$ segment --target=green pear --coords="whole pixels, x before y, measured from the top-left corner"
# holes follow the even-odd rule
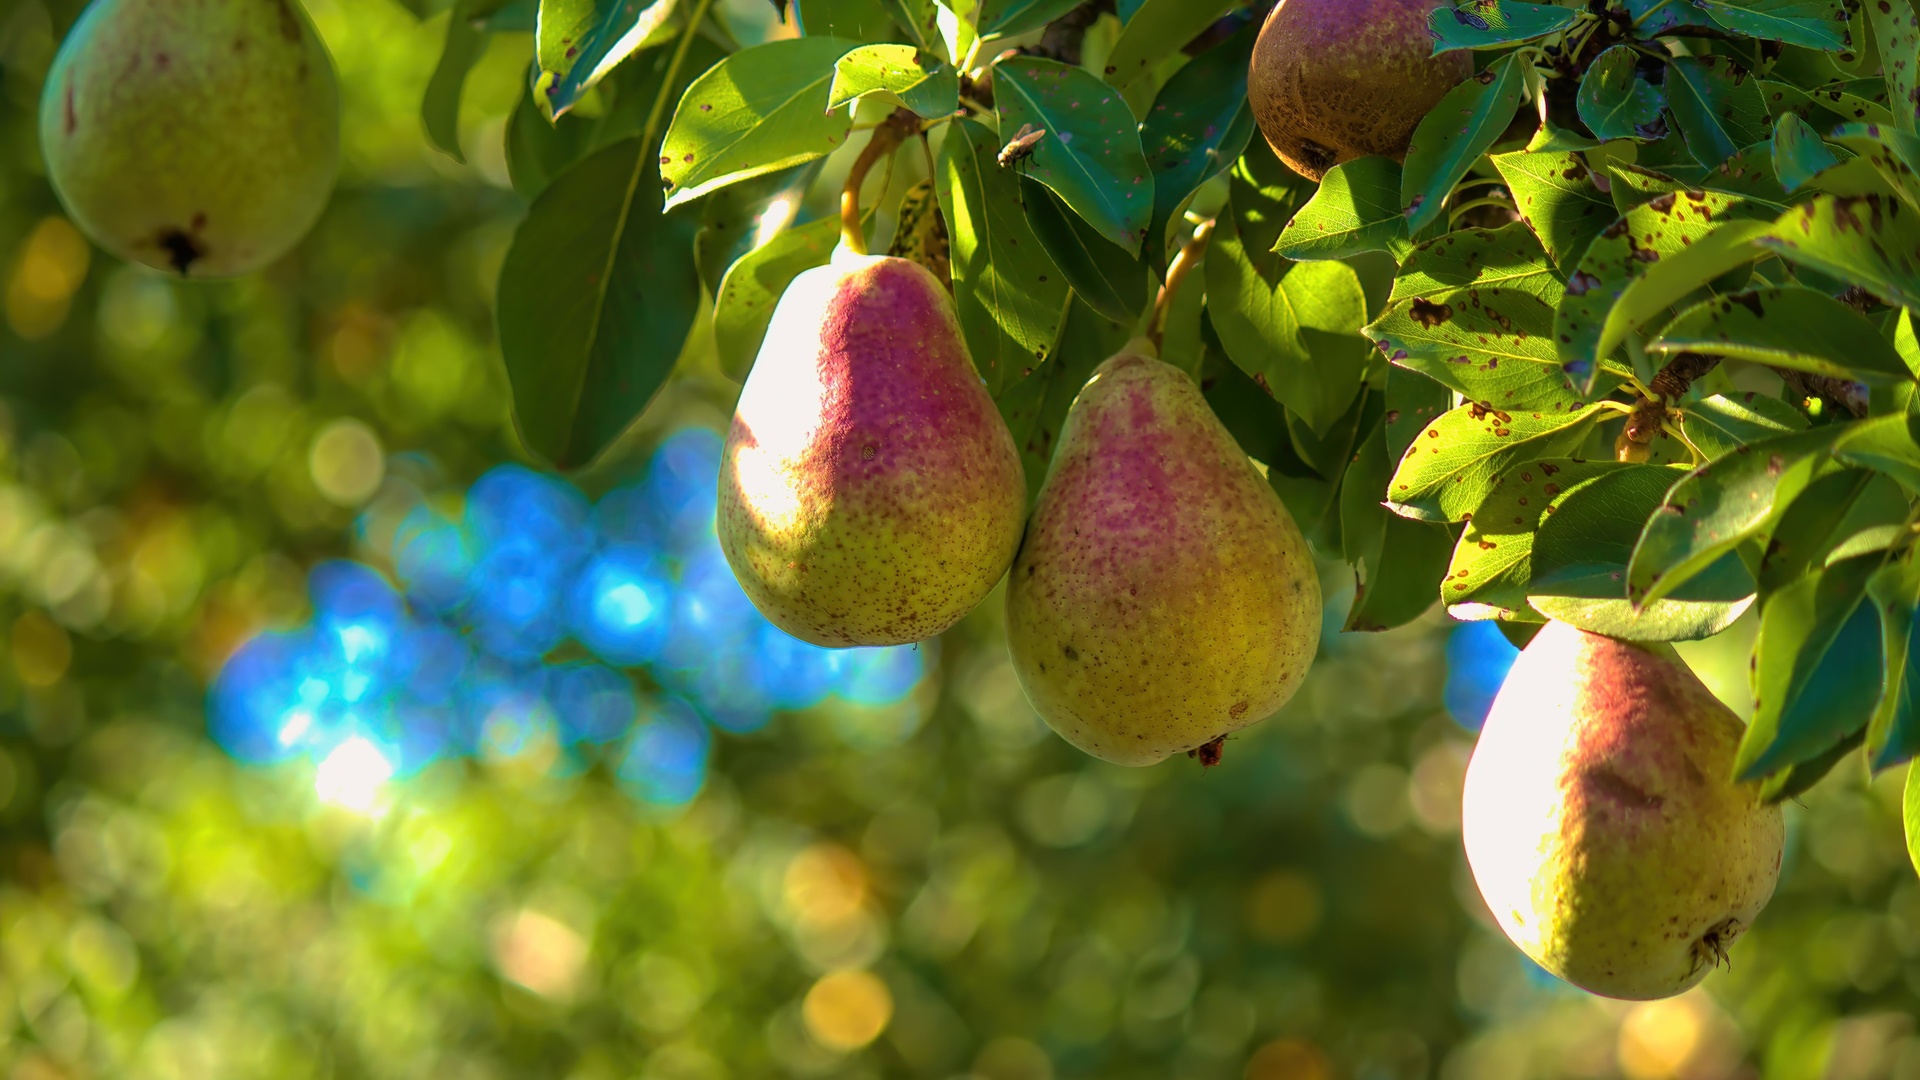
[[[1780,869],[1784,836],[1781,809],[1761,802],[1756,786],[1731,780],[1744,725],[1697,678],[1670,646],[1626,643],[1560,623],[1548,623],[1517,658],[1492,707],[1466,773],[1462,830],[1470,867],[1484,899],[1507,936],[1545,969],[1595,994],[1638,1001],[1680,994],[1706,977],[1769,901]]]
[[[782,295],[741,395],[723,452],[716,522],[721,545],[745,593],[768,619],[794,637],[826,647],[906,644],[937,636],[973,609],[1004,575],[1019,542],[1026,506],[1024,473],[1013,438],[975,370],[947,291],[929,271],[906,259],[853,255],[841,252],[830,265],[801,273]]]
[[[1446,93],[1473,74],[1471,52],[1461,50],[1435,56],[1427,22],[1434,0],[1282,0],[1269,15],[1256,42],[1249,70],[1248,88],[1253,117],[1277,155],[1299,174],[1318,182],[1332,166],[1372,154],[1403,160],[1418,124]]]
[[[1295,694],[1315,655],[1321,628],[1321,598],[1316,568],[1302,535],[1280,500],[1217,418],[1188,374],[1157,359],[1152,344],[1139,339],[1099,367],[1071,407],[1008,586],[1008,639],[1016,673],[1037,713],[1066,740],[1102,760],[1138,767],[1205,746],[1278,710]]]
[[[254,271],[286,253],[314,224],[330,195],[338,165],[339,96],[328,54],[296,0],[94,0],[65,37],[46,79],[40,107],[41,145],[53,186],[73,218],[97,243],[121,257],[193,278],[229,276]]]

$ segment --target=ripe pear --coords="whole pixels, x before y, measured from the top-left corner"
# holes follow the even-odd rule
[[[1774,891],[1784,847],[1780,807],[1761,802],[1756,786],[1731,780],[1744,725],[1699,680],[1669,646],[1628,643],[1550,622],[1522,652],[1495,699],[1464,781],[1463,830],[1467,858],[1484,899],[1508,937],[1546,970],[1597,995],[1640,1001],[1680,994],[1704,978],[1760,913]]]
[[[1282,0],[1268,16],[1255,45],[1249,73],[1249,98],[1256,122],[1277,155],[1299,174],[1317,182],[1332,166],[1371,154],[1403,159],[1419,121],[1447,92],[1474,73],[1467,50],[1434,56],[1427,20],[1433,0]]]
[[[1321,628],[1321,598],[1315,565],[1297,525],[1184,371],[1156,359],[1152,344],[1138,339],[1099,367],[1071,406],[1006,593],[1008,641],[1017,676],[1039,715],[1070,743],[1105,761],[1142,767],[1205,746],[1278,710],[1295,694],[1315,655]]]
[[[74,219],[96,242],[121,257],[193,278],[232,276],[261,268],[289,250],[315,222],[327,201],[337,171],[339,110],[336,80],[326,51],[296,0],[94,0],[64,39],[46,79],[40,107],[41,144],[53,186]]]
[[[907,259],[843,253],[828,265],[801,273],[783,293],[741,395],[723,451],[717,525],[721,545],[745,593],[768,619],[795,637],[826,648],[905,644],[936,636],[972,610],[1003,576],[1017,548],[1026,510],[1026,484],[1015,442],[973,366],[949,294],[930,272]]]

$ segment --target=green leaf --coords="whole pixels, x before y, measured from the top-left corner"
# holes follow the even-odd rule
[[[535,85],[535,99],[549,118],[565,114],[593,87],[628,56],[670,36],[676,29],[672,22],[680,0],[541,0],[535,38],[535,53],[541,71]]]
[[[1806,416],[1783,401],[1748,391],[1733,397],[1718,395],[1685,404],[1683,428],[1691,441],[1711,460],[1733,453],[1740,446],[1808,428]]]
[[[1648,266],[1642,275],[1630,281],[1608,313],[1594,354],[1609,357],[1629,335],[1700,288],[1729,272],[1763,257],[1766,253],[1752,242],[1769,231],[1770,221],[1728,221],[1692,243]]]
[[[1665,85],[1668,104],[1691,153],[1700,164],[1711,167],[1721,163],[1742,149],[1772,136],[1766,104],[1755,81],[1747,71],[1725,56],[1677,57],[1670,61]]]
[[[818,175],[818,165],[798,169],[786,174],[774,174],[722,189],[702,201],[701,228],[695,239],[694,256],[704,288],[717,296],[724,276],[733,263],[792,227],[807,189]]]
[[[1452,395],[1445,386],[1433,380],[1409,371],[1391,373],[1387,380],[1383,423],[1386,434],[1389,461],[1399,462],[1423,429],[1452,406]]]
[[[1464,620],[1494,619],[1544,621],[1526,600],[1532,576],[1532,548],[1542,519],[1573,491],[1610,472],[1622,469],[1664,467],[1626,465],[1615,462],[1560,457],[1535,460],[1512,468],[1499,476],[1469,521],[1453,553],[1441,591],[1450,616]]]
[[[1402,170],[1400,201],[1409,234],[1417,235],[1444,212],[1446,199],[1454,186],[1505,131],[1516,116],[1525,86],[1518,63],[1508,56],[1451,90],[1423,119],[1415,131]]]
[[[957,310],[971,353],[989,389],[996,397],[1037,368],[1048,356],[1062,326],[1071,289],[1031,229],[1020,200],[1020,182],[1015,172],[998,167],[999,140],[979,123],[965,119],[951,124],[939,158],[940,201],[948,224],[952,248],[952,274]]]
[[[837,37],[853,41],[882,42],[896,40],[897,34],[894,17],[901,5],[888,3],[883,0],[797,0],[797,7],[805,35],[815,37]]]
[[[1028,220],[1037,238],[1078,296],[1107,319],[1133,327],[1147,306],[1150,275],[1143,261],[1105,239],[1082,219],[1068,210],[1050,190],[1030,180],[1022,186]]]
[[[1833,0],[1697,0],[1697,5],[1721,25],[1739,34],[1820,50],[1837,51],[1847,46],[1845,11]]]
[[[936,119],[952,115],[958,108],[959,85],[957,73],[940,58],[909,45],[879,44],[860,47],[841,57],[835,64],[835,73],[829,90],[828,109],[835,109],[871,94],[882,93],[925,119]]]
[[[1879,51],[1882,71],[1887,79],[1888,99],[1896,104],[1894,121],[1901,130],[1914,131],[1920,118],[1920,17],[1909,2],[1879,2],[1871,0],[1862,4]]]
[[[1139,251],[1154,210],[1154,179],[1142,151],[1137,122],[1120,94],[1081,68],[1038,58],[1017,57],[994,66],[994,87],[1001,132],[1009,136],[1029,125],[1046,133],[1022,167],[1028,176],[1048,186],[1110,241],[1131,253]]]
[[[723,372],[735,380],[743,380],[753,364],[778,300],[792,280],[804,271],[827,263],[840,237],[840,221],[836,215],[784,232],[732,263],[716,292],[713,313],[715,339]]]
[[[1885,562],[1885,555],[1870,555],[1838,562],[1773,594],[1763,606],[1752,670],[1755,712],[1735,759],[1738,778],[1748,781],[1818,757],[1867,726],[1879,698],[1883,675],[1879,620],[1872,605],[1863,603],[1869,581]]]
[[[553,181],[535,201],[515,234],[502,266],[497,307],[499,341],[513,392],[515,422],[527,448],[563,469],[586,465],[642,412],[673,368],[701,301],[701,286],[689,253],[697,220],[692,214],[661,214],[658,177],[643,139],[631,139],[599,151]]]
[[[1641,54],[1626,45],[1617,45],[1607,49],[1596,58],[1582,79],[1576,100],[1578,115],[1590,130],[1600,139],[1660,139],[1668,134],[1663,114],[1665,99],[1660,90],[1646,81],[1637,71]]]
[[[1757,242],[1774,250],[1784,259],[1853,284],[1894,306],[1920,306],[1920,213],[1896,199],[1876,194],[1852,196],[1824,195],[1781,216],[1770,233]]]
[[[1403,516],[1430,521],[1463,521],[1472,515],[1491,489],[1496,478],[1511,467],[1541,458],[1566,456],[1583,441],[1602,413],[1598,405],[1546,413],[1510,413],[1473,404],[1449,411],[1435,420],[1415,439],[1388,486],[1389,505]]]
[[[1552,336],[1558,343],[1558,356],[1577,386],[1588,386],[1599,369],[1595,362],[1607,359],[1612,353],[1599,351],[1607,336],[1608,318],[1634,281],[1650,273],[1650,268],[1665,258],[1676,256],[1719,229],[1724,223],[1770,215],[1768,209],[1716,192],[1690,191],[1659,196],[1631,210],[1595,238],[1568,281],[1567,292],[1559,307]],[[1674,272],[1674,277],[1686,279],[1685,273]],[[1695,265],[1690,259],[1681,270]]]
[[[1594,238],[1620,215],[1611,198],[1594,184],[1593,175],[1580,155],[1572,152],[1517,152],[1493,156],[1492,162],[1513,195],[1518,212],[1557,266],[1564,271],[1575,266]]]
[[[1672,0],[1625,0],[1624,6],[1639,36],[1650,37],[1690,26],[1718,29],[1713,20],[1690,4]]]
[[[1079,5],[1080,0],[979,0],[977,26],[980,39],[987,41],[1002,37],[1015,36],[1044,28],[1048,24]]]
[[[1809,483],[1837,467],[1827,453],[1843,429],[1831,426],[1779,436],[1749,444],[1699,467],[1675,484],[1661,508],[1648,520],[1634,552],[1628,577],[1629,597],[1642,606],[1667,595],[1741,543],[1764,532]]]
[[[1812,182],[1816,176],[1841,162],[1840,153],[1830,146],[1803,120],[1791,112],[1781,113],[1776,121],[1773,145],[1775,171],[1784,188],[1790,193]]]
[[[1909,491],[1920,495],[1920,414],[1898,414],[1874,418],[1854,425],[1834,444],[1833,453],[1838,461],[1877,470],[1891,477]]]
[[[938,26],[938,5],[932,0],[877,0],[878,5],[889,13],[897,25],[906,32],[912,43],[929,52],[944,53],[945,44]]]
[[[1158,62],[1187,45],[1236,5],[1237,0],[1146,0],[1126,21],[1120,36],[1109,55],[1104,70],[1107,82],[1116,87],[1125,87],[1150,72]]]
[[[1142,148],[1154,177],[1154,205],[1145,252],[1156,267],[1164,269],[1169,228],[1202,185],[1229,168],[1250,148],[1256,125],[1247,106],[1246,81],[1250,55],[1259,27],[1251,23],[1227,41],[1201,55],[1178,70],[1160,92],[1141,124]]]
[[[1835,552],[1861,553],[1863,537],[1869,544],[1889,527],[1903,525],[1909,513],[1908,499],[1894,480],[1865,469],[1841,469],[1818,478],[1793,500],[1769,533],[1758,571],[1758,585],[1767,596],[1834,560]],[[1865,550],[1886,550],[1884,544]]]
[[[1455,231],[1416,247],[1403,263],[1393,285],[1390,303],[1434,293],[1466,287],[1511,289],[1536,296],[1550,305],[1556,305],[1565,288],[1530,229],[1524,223],[1516,222],[1495,230],[1472,228]]]
[[[1728,552],[1669,595],[1637,608],[1626,597],[1627,570],[1644,521],[1656,510],[1681,472],[1669,466],[1631,465],[1608,470],[1576,488],[1570,484],[1549,511],[1542,511],[1530,556],[1527,603],[1544,616],[1614,637],[1639,641],[1698,640],[1726,630],[1750,606],[1756,593],[1754,578],[1736,553]]]
[[[1366,342],[1357,335],[1367,316],[1367,299],[1355,271],[1340,262],[1292,263],[1268,250],[1299,192],[1260,166],[1282,171],[1276,159],[1248,155],[1234,171],[1228,208],[1220,216],[1204,267],[1211,322],[1229,358],[1317,432],[1324,432],[1345,413],[1364,381],[1367,365]]]
[[[1844,304],[1814,290],[1796,287],[1768,287],[1717,297],[1694,306],[1679,316],[1648,348],[1661,353],[1695,352],[1881,385],[1912,379],[1907,367],[1877,327]]]
[[[1335,166],[1325,176],[1312,198],[1289,223],[1278,239],[1275,250],[1286,258],[1301,260],[1338,259],[1369,251],[1385,251],[1398,257],[1408,250],[1406,220],[1399,207],[1401,168],[1387,158],[1367,157]]]
[[[1097,367],[1127,344],[1133,329],[1109,321],[1082,302],[1074,298],[1060,328],[1057,346],[1029,378],[1023,379],[1000,396],[998,406],[1020,450],[1030,498],[1036,495],[1045,475],[1072,402]],[[1282,425],[1270,422],[1262,425],[1270,430]]]
[[[854,46],[851,42],[828,36],[773,41],[729,56],[699,78],[680,99],[660,153],[660,171],[667,185],[667,208],[673,208],[720,187],[826,156],[845,142],[851,125],[850,108],[828,109],[827,102],[837,60]]]
[[[1579,12],[1566,7],[1524,3],[1513,0],[1454,0],[1453,5],[1441,4],[1428,13],[1428,30],[1435,41],[1434,54],[1464,49],[1489,48],[1536,39],[1565,30],[1577,21]]]
[[[1537,295],[1517,289],[1469,288],[1446,291],[1396,304],[1364,331],[1391,363],[1433,378],[1476,402],[1510,410],[1577,409],[1584,398],[1562,369],[1552,338],[1554,309]],[[1624,377],[1624,371],[1615,366],[1611,375]]]
[[[1454,537],[1445,525],[1407,520],[1389,511],[1380,503],[1379,494],[1386,486],[1390,462],[1383,427],[1377,426],[1358,448],[1339,493],[1343,554],[1356,573],[1355,595],[1343,628],[1347,632],[1381,632],[1412,622],[1436,603],[1439,584]]]
[[[465,161],[459,143],[458,121],[462,94],[468,73],[486,49],[487,35],[477,21],[485,8],[500,6],[501,0],[458,0],[448,13],[447,29],[441,53],[423,96],[422,118],[430,143],[457,161]]]
[[[570,113],[550,123],[542,114],[529,87],[522,95],[507,122],[505,154],[509,177],[516,192],[530,203],[550,181],[593,149],[595,128],[592,122]]]
[[[1920,755],[1920,678],[1920,659],[1913,654],[1920,645],[1912,631],[1916,608],[1920,608],[1920,566],[1910,548],[1879,569],[1869,581],[1867,591],[1879,619],[1882,644],[1883,679],[1880,696],[1869,722],[1866,741],[1868,763],[1873,770],[1885,769]]]

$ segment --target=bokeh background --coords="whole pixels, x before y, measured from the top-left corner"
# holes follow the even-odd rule
[[[1223,767],[1109,768],[1054,739],[1023,702],[1004,652],[997,596],[944,638],[917,648],[828,653],[788,640],[753,614],[716,553],[710,514],[719,430],[736,392],[701,341],[613,461],[574,484],[519,466],[491,324],[491,287],[520,214],[499,147],[524,83],[525,35],[499,34],[471,79],[462,116],[465,166],[429,149],[417,115],[446,15],[420,22],[393,0],[311,0],[344,89],[345,174],[330,211],[294,257],[247,281],[187,286],[95,253],[63,217],[41,174],[33,124],[39,85],[75,0],[0,0],[0,1067],[17,1079],[334,1077],[707,1080],[782,1077],[1500,1080],[1511,1077],[1920,1079],[1920,886],[1901,846],[1897,775],[1870,779],[1850,764],[1790,809],[1788,868],[1769,912],[1700,991],[1660,1004],[1605,1003],[1555,983],[1506,944],[1484,914],[1458,849],[1458,792],[1473,732],[1513,652],[1496,630],[1428,618],[1386,636],[1336,635],[1352,590],[1331,567],[1323,654],[1303,692],[1281,715],[1229,742]],[[1738,702],[1749,634],[1746,626],[1686,653],[1715,688]],[[745,40],[774,32],[766,0],[721,5]]]

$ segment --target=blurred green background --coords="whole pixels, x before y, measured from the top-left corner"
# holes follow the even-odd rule
[[[345,173],[330,211],[296,254],[257,279],[189,286],[99,255],[65,221],[41,173],[33,124],[38,90],[73,0],[0,0],[0,939],[0,1061],[14,1078],[394,1077],[703,1080],[726,1077],[1231,1078],[1262,1080],[1572,1077],[1920,1078],[1920,888],[1900,842],[1897,775],[1870,780],[1851,763],[1789,810],[1789,856],[1779,895],[1725,970],[1682,999],[1641,1005],[1594,1000],[1539,973],[1491,927],[1463,865],[1456,825],[1476,680],[1499,649],[1438,617],[1380,637],[1332,634],[1352,595],[1340,571],[1328,570],[1329,632],[1310,682],[1286,712],[1229,743],[1224,766],[1206,773],[1185,759],[1138,772],[1097,764],[1051,736],[1025,706],[1004,653],[997,596],[948,636],[903,660],[926,677],[878,697],[845,690],[712,734],[683,792],[635,781],[639,735],[583,742],[550,723],[475,732],[467,753],[301,756],[264,766],[209,736],[208,685],[243,641],[314,624],[308,569],[343,556],[395,573],[396,532],[421,506],[452,521],[469,484],[516,455],[491,319],[492,284],[523,203],[507,180],[501,139],[524,84],[525,35],[496,34],[462,108],[465,166],[429,148],[418,115],[446,16],[420,22],[392,0],[315,0],[309,5],[342,77]],[[590,495],[645,489],[654,447],[677,430],[720,427],[736,390],[697,346],[616,462],[585,484]],[[1687,653],[1718,691],[1740,698],[1748,637],[1737,632]],[[676,700],[664,681],[639,675],[640,730]],[[726,5],[744,39],[769,32],[765,0]]]

